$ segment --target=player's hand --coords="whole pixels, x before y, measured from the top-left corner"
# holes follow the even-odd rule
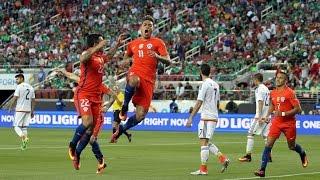
[[[274,110],[276,111],[273,111],[273,114],[276,116],[282,116],[282,112],[278,110]]]
[[[97,136],[96,138],[94,135],[91,135],[89,143],[92,144],[97,140]]]
[[[100,49],[101,49],[106,46],[107,42],[107,40],[102,40],[98,43],[97,48]]]
[[[121,44],[125,42],[123,41],[129,36],[127,34],[123,33],[119,35],[117,40],[117,44]]]
[[[102,112],[104,112],[104,113],[108,111],[106,110],[108,110],[106,106],[102,106]]]
[[[189,116],[187,123],[186,122],[186,127],[191,127],[192,125],[192,119],[194,118],[190,117]]]
[[[148,56],[151,57],[159,59],[158,58],[160,57],[156,52],[152,50],[148,50],[147,53]]]
[[[58,73],[58,74],[65,75],[66,71],[66,70],[62,68],[60,69],[53,70]]]

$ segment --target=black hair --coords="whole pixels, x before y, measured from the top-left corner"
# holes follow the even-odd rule
[[[154,24],[155,23],[154,18],[150,15],[146,15],[143,20],[144,21],[148,20],[152,22]]]
[[[257,73],[256,75],[255,73],[253,77],[259,81],[259,82],[263,82],[263,75],[261,73]]]
[[[89,47],[89,48],[94,46],[95,43],[99,43],[100,39],[99,38],[103,36],[100,34],[89,34],[87,37],[87,47]]]
[[[16,78],[21,77],[24,81],[24,75],[20,73],[21,74],[18,74],[14,77]]]
[[[202,64],[201,67],[201,73],[206,76],[209,76],[210,74],[210,66],[207,64]]]

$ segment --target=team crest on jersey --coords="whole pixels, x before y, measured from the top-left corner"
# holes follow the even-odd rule
[[[285,101],[285,97],[280,97],[280,101],[283,102]]]
[[[83,107],[84,112],[87,112],[88,111],[88,107]]]
[[[147,43],[147,48],[150,49],[154,46],[150,43],[148,45]]]
[[[144,45],[145,44],[139,44],[139,49],[143,49]]]

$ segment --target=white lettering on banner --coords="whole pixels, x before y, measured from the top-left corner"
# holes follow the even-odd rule
[[[143,123],[144,125],[153,126],[151,125],[160,126],[167,126],[169,119],[167,118],[146,118]]]
[[[307,129],[308,129],[311,128],[309,129],[315,128],[316,129],[320,129],[320,121],[304,121],[303,123],[303,127]]]
[[[300,128],[300,121],[296,121],[296,128]]]
[[[185,126],[188,120],[189,119],[181,119],[179,118],[177,119],[173,118],[175,119],[170,119],[170,125],[173,126]]]
[[[227,128],[229,125],[229,120],[226,118],[219,118],[219,120],[216,127],[219,128]]]
[[[49,115],[41,114],[39,115],[35,115],[35,117],[34,118],[30,120],[30,124],[45,124],[62,125],[76,125],[80,124],[80,120],[78,123],[78,116],[74,115]]]
[[[12,115],[2,115],[1,118],[1,122],[13,122],[14,120],[14,116]]]
[[[0,74],[0,89],[3,90],[14,90],[16,88],[15,77],[16,74]],[[25,80],[25,82],[30,83],[30,80],[31,82],[33,78],[33,74],[24,74]]]
[[[111,117],[108,117],[104,116],[104,123],[102,124],[112,124],[112,120]]]

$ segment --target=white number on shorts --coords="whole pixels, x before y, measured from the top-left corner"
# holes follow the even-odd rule
[[[89,107],[90,105],[89,104],[89,100],[87,99],[80,99],[81,103],[81,107]]]

